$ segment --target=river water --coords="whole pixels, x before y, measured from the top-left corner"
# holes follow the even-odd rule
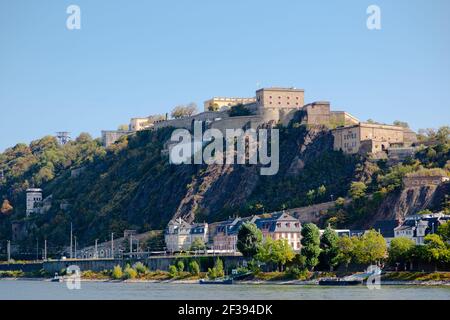
[[[344,287],[302,286],[298,285],[217,285],[182,284],[152,283],[124,283],[102,282],[82,282],[80,290],[69,290],[65,283],[58,283],[45,281],[11,280],[0,280],[0,300],[18,299],[31,300],[39,299],[48,300],[76,300],[80,299],[125,300],[129,299],[134,300],[156,300],[160,299],[175,300],[254,300],[260,299],[289,300],[309,300],[316,299],[333,300],[342,299],[347,300],[358,299],[369,300],[373,299],[390,300],[409,300],[413,299],[428,300],[450,300],[450,287],[402,286],[383,286],[379,289],[369,290],[366,286]]]

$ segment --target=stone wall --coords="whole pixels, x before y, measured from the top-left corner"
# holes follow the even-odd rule
[[[140,259],[125,260],[119,259],[107,259],[71,260],[45,261],[40,269],[42,268],[51,274],[58,272],[72,265],[78,266],[81,271],[93,270],[97,272],[105,270],[112,270],[117,265],[124,267],[128,263],[133,264],[139,261],[143,263],[152,271],[160,270],[163,271],[168,271],[170,265],[174,265],[180,260],[185,261],[185,267],[187,270],[188,264],[192,259],[200,262],[202,271],[206,272],[208,268],[213,266],[218,256],[211,255],[203,256],[199,255],[194,257],[176,256],[170,256],[152,257]],[[232,255],[228,256],[220,256],[220,258],[224,263],[224,267],[228,270],[234,269],[244,261],[243,257],[239,255]]]

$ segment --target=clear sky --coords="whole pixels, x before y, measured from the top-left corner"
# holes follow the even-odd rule
[[[102,129],[115,129],[133,117],[167,112],[176,104],[196,102],[201,109],[203,101],[213,96],[253,96],[258,86],[293,86],[305,89],[306,102],[329,100],[334,110],[346,110],[364,121],[369,118],[388,123],[397,119],[407,121],[413,129],[449,125],[450,89],[450,1],[446,0],[325,0],[304,1],[296,0],[259,1],[247,0],[166,0],[162,1],[62,0],[0,0],[0,151],[19,142],[27,142],[58,131],[70,131],[74,137],[83,131],[98,137]],[[66,29],[67,8],[71,3],[81,7],[81,30]],[[381,30],[367,30],[367,6],[375,4],[381,8]]]

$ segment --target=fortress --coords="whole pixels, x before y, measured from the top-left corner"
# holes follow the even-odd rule
[[[204,102],[204,111],[194,115],[176,119],[154,119],[154,117],[131,119],[128,131],[102,131],[104,145],[107,146],[113,143],[122,136],[142,130],[154,130],[166,127],[182,128],[192,130],[195,121],[202,121],[205,128],[214,128],[220,130],[224,135],[226,129],[256,129],[262,127],[272,127],[276,125],[286,126],[296,115],[302,125],[307,125],[311,126],[320,125],[328,127],[334,136],[334,150],[340,150],[348,154],[361,154],[387,152],[388,149],[398,147],[409,147],[416,142],[416,134],[407,128],[391,125],[360,122],[357,118],[344,111],[332,111],[328,101],[319,101],[305,104],[304,90],[295,88],[270,87],[257,90],[254,97],[240,98],[215,97]],[[233,115],[229,110],[238,105],[246,112],[241,115]]]

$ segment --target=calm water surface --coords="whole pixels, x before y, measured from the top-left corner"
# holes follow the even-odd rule
[[[213,300],[241,300],[264,299],[287,300],[299,300],[322,299],[330,300],[339,299],[362,299],[366,300],[375,299],[389,300],[396,299],[408,300],[413,299],[430,300],[428,299],[450,300],[450,287],[387,286],[382,286],[381,290],[369,290],[366,286],[348,287],[329,287],[282,285],[231,285],[227,286],[188,284],[135,283],[119,283],[81,282],[81,290],[68,290],[65,283],[55,283],[44,281],[24,281],[0,280],[0,300],[17,299],[24,299],[28,300],[39,299],[47,300],[51,299],[62,300],[85,299],[109,299],[118,300],[131,299],[135,300],[140,299],[151,299],[194,300],[198,299]]]

